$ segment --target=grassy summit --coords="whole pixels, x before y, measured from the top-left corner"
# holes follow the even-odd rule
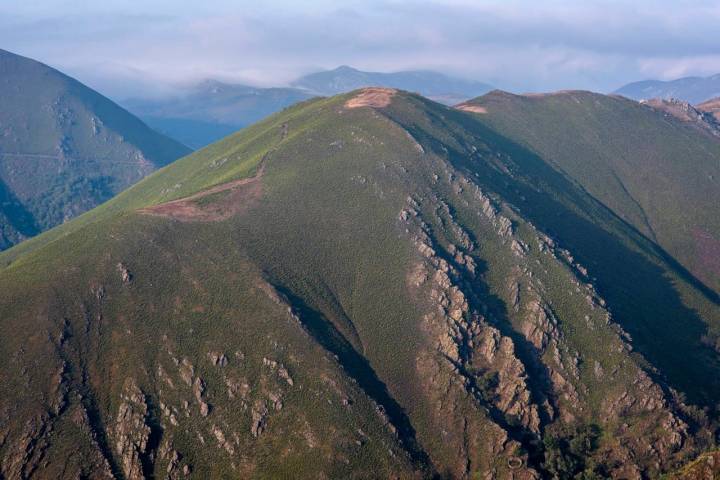
[[[538,155],[485,125],[478,117],[402,91],[374,88],[299,104],[163,168],[95,210],[0,255],[0,317],[5,334],[0,340],[0,463],[4,477],[60,478],[81,476],[131,478],[444,478],[635,477],[669,471],[713,443],[713,420],[700,408],[711,405],[720,393],[718,354],[713,346],[720,324],[717,296],[700,285],[651,240]]]

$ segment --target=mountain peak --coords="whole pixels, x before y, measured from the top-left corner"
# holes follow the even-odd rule
[[[355,73],[359,72],[359,70],[347,65],[341,65],[330,71],[333,71],[331,72],[344,73]]]

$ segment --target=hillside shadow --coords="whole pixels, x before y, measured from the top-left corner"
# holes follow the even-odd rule
[[[463,112],[444,110],[442,117],[427,110],[428,119],[433,124],[454,130],[461,147],[454,149],[434,138],[423,128],[415,126],[406,127],[439,155],[447,158],[457,168],[468,173],[482,188],[496,192],[515,207],[540,230],[559,241],[560,246],[568,249],[579,262],[588,268],[599,294],[607,301],[614,320],[632,336],[632,346],[659,371],[647,372],[663,383],[685,393],[691,402],[703,405],[713,405],[720,396],[720,366],[717,353],[702,341],[709,328],[700,313],[684,304],[669,272],[673,273],[697,288],[714,306],[719,304],[716,294],[696,279],[672,258],[534,153],[495,132]],[[472,151],[471,138],[484,142],[492,152],[504,152],[509,158],[477,153],[468,155]],[[457,125],[461,125],[464,131],[458,131]]]
[[[22,235],[26,237],[30,237],[39,233],[39,229],[33,216],[10,190],[4,182],[0,179],[0,215],[4,216],[10,221],[13,228]],[[2,241],[2,237],[5,232],[0,231],[0,241]]]
[[[432,466],[428,455],[421,447],[416,437],[416,433],[406,413],[400,404],[390,394],[387,387],[377,375],[365,357],[356,350],[353,346],[323,313],[311,307],[301,298],[285,287],[275,285],[276,290],[287,298],[293,309],[308,332],[320,345],[336,357],[346,374],[357,382],[362,391],[375,402],[386,416],[389,422],[396,430],[402,446],[416,464],[426,470],[432,470]]]

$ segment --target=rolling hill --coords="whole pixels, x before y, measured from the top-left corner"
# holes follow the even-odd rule
[[[687,77],[669,81],[650,80],[634,82],[624,86],[614,92],[615,93],[636,100],[648,100],[654,98],[670,99],[673,98],[683,100],[693,104],[697,104],[703,102],[712,98],[720,96],[720,73],[709,77]]]
[[[153,171],[188,153],[187,148],[149,128],[139,120],[106,98],[71,78],[39,62],[0,49],[0,191],[0,250],[67,220],[102,203]]]
[[[368,88],[339,96],[302,102],[161,169],[100,207],[0,255],[0,473],[6,478],[582,478],[655,478],[714,445],[716,420],[713,408],[720,393],[720,307],[717,295],[704,288],[660,247],[547,160],[486,124],[485,118],[394,89]]]
[[[559,92],[555,94],[520,96],[497,91],[467,103],[460,107],[481,112],[477,118],[490,127],[530,149],[566,175],[639,231],[656,242],[695,276],[716,292],[720,292],[720,216],[716,213],[720,202],[720,162],[720,144],[717,126],[687,115],[697,111],[686,104],[664,102],[665,107],[642,104],[620,97],[576,91]],[[669,115],[665,109],[673,105],[674,113]]]

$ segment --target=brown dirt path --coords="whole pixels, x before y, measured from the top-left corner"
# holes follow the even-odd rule
[[[264,172],[265,163],[263,158],[254,176],[233,181],[222,184],[184,198],[141,209],[137,211],[143,214],[167,217],[182,221],[194,221],[205,222],[220,221],[248,210],[262,195],[262,187],[261,178]],[[217,196],[217,198],[209,199],[210,196]]]

